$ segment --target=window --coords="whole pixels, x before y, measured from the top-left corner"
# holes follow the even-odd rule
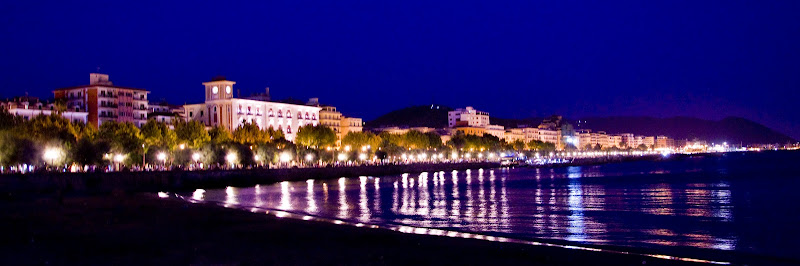
[[[297,113],[297,118],[300,119],[302,119],[302,113],[300,112]]]
[[[278,110],[277,115],[277,117],[280,117],[278,118],[282,117],[282,111],[280,110]]]
[[[204,111],[201,110],[200,113],[200,117],[203,117]]]
[[[288,110],[286,112],[286,116],[287,118],[291,118],[292,117],[291,112],[292,111]]]
[[[312,120],[316,120],[316,115],[312,113],[312,117],[311,115]]]
[[[247,109],[247,113],[249,114],[253,113],[251,111],[251,107],[248,106]]]
[[[273,115],[273,111],[271,108],[268,112],[268,116],[271,117],[275,116]]]
[[[291,128],[291,126],[287,126],[287,133],[292,133]]]
[[[189,116],[192,117],[193,116],[193,112],[189,112]]]
[[[215,105],[214,107],[214,112],[218,111],[217,110],[217,108]]]
[[[240,104],[238,107],[238,112],[241,113],[242,113],[242,107]]]
[[[305,119],[309,119],[309,114],[307,111],[305,114]]]

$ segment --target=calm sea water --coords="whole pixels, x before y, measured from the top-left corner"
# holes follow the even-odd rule
[[[445,229],[524,239],[547,239],[597,245],[623,246],[668,252],[726,250],[775,257],[798,258],[800,234],[800,209],[797,204],[800,185],[800,152],[764,152],[760,153],[731,153],[723,155],[593,166],[535,169],[525,168],[476,169],[456,172],[434,172],[378,177],[361,177],[281,183],[254,187],[220,189],[185,195],[197,199],[244,206],[252,206],[372,224],[390,224]]]

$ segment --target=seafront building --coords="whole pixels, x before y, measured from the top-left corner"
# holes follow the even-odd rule
[[[88,113],[83,111],[77,111],[65,109],[59,112],[56,104],[51,102],[44,102],[35,97],[25,96],[20,96],[0,102],[0,109],[4,109],[13,115],[21,117],[26,121],[40,115],[45,115],[58,114],[74,123],[81,123],[86,124],[88,121]]]
[[[181,119],[185,119],[185,110],[183,106],[175,105],[171,105],[165,102],[161,102],[157,103],[149,103],[148,112],[148,119],[150,119],[167,124],[170,128],[174,128],[174,123]]]
[[[148,95],[150,92],[144,89],[113,85],[108,74],[90,73],[89,85],[84,85],[62,88],[57,89],[53,91],[55,98],[64,100],[66,104],[66,110],[74,112],[84,112],[88,113],[87,119],[88,123],[98,127],[103,123],[109,121],[126,122],[130,122],[140,127],[146,122],[148,109]]]
[[[349,117],[344,116],[341,112],[339,112],[335,106],[325,105],[321,105],[318,98],[312,98],[305,104],[309,106],[316,106],[321,108],[319,112],[320,124],[329,127],[334,130],[337,134],[338,139],[340,140],[350,132],[362,132],[363,128],[363,121],[361,118]]]
[[[467,106],[466,108],[461,108],[448,112],[448,127],[456,127],[459,122],[466,122],[466,124],[460,124],[464,126],[475,127],[485,127],[490,124],[489,119],[489,113],[476,110],[471,106]]]
[[[319,123],[318,116],[322,108],[314,106],[267,101],[262,98],[237,98],[233,96],[233,86],[237,83],[222,77],[216,77],[210,81],[202,83],[204,87],[205,103],[184,105],[187,120],[198,120],[208,127],[222,127],[232,131],[245,123],[252,123],[263,129],[272,128],[283,132],[287,140],[293,141],[299,128],[305,125],[315,125]]]

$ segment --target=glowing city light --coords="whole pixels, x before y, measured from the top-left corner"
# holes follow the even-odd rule
[[[361,153],[358,158],[361,160],[365,160],[367,159],[367,155],[363,153]]]
[[[226,161],[231,164],[234,164],[238,158],[238,157],[235,153],[231,152],[225,156]]]
[[[156,158],[160,161],[164,162],[166,161],[166,157],[167,157],[165,153],[163,152],[161,152],[157,154]]]
[[[347,155],[344,153],[340,153],[337,157],[339,161],[345,161],[347,159]]]
[[[292,160],[292,155],[288,152],[282,152],[280,156],[280,161],[286,163],[284,162],[288,162]]]
[[[124,162],[125,156],[121,154],[116,154],[114,157],[114,161],[118,163],[121,163],[123,160]]]
[[[53,163],[59,157],[60,153],[61,153],[59,149],[55,148],[50,148],[46,149],[43,155],[44,160]]]
[[[192,154],[192,158],[195,162],[199,161],[200,157],[200,154],[198,153],[194,153]]]
[[[314,155],[310,153],[308,154],[306,154],[305,157],[306,161],[312,161],[314,159]]]

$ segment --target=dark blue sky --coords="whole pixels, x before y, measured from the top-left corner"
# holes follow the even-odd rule
[[[800,139],[800,113],[796,110],[800,89],[800,1],[637,1],[609,3],[605,1],[483,1],[332,1],[328,2],[284,1],[274,3],[235,1],[171,1],[155,2],[83,1],[79,3],[24,1],[0,2],[1,97],[23,94],[50,97],[54,88],[88,83],[88,73],[99,67],[118,85],[151,89],[152,100],[164,98],[173,103],[195,103],[203,100],[202,82],[221,74],[236,82],[243,96],[270,86],[274,98],[319,98],[324,103],[335,105],[346,115],[370,119],[394,109],[434,102],[455,107],[470,105],[500,117],[542,116],[557,113],[572,117],[624,115],[689,116],[711,119],[739,116],[751,119]]]

